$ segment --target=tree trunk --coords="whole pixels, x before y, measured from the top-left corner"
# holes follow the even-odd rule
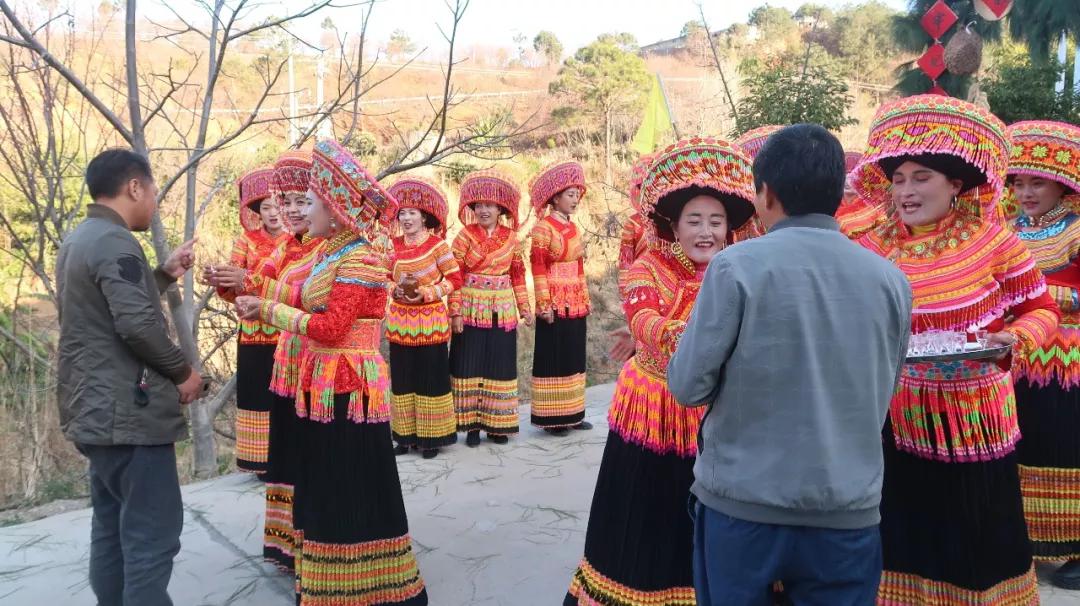
[[[612,183],[611,166],[611,127],[612,113],[610,109],[605,110],[605,183],[609,185]]]

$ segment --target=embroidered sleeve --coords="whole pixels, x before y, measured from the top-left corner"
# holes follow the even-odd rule
[[[1064,313],[1070,313],[1080,311],[1080,293],[1074,288],[1068,286],[1052,285],[1048,285],[1047,288],[1050,295],[1056,302],[1060,310]]]
[[[624,225],[621,233],[618,263],[618,283],[620,299],[625,300],[626,292],[626,282],[631,267],[639,254],[639,242],[643,236],[643,229],[638,220],[636,213],[630,217]]]
[[[513,243],[513,253],[511,259],[509,272],[517,306],[519,315],[522,317],[532,315],[532,308],[530,304],[526,282],[526,269],[524,259],[524,248],[521,242],[517,240],[516,236],[510,236]]]
[[[1059,306],[1047,291],[1033,298],[1029,299],[1011,308],[1009,313],[1015,320],[1005,329],[1018,338],[1017,353],[1025,357],[1044,344],[1057,329],[1060,319],[1060,313]]]
[[[336,345],[346,339],[355,320],[359,318],[383,318],[386,300],[385,264],[371,254],[351,256],[338,266],[325,309],[307,312],[288,305],[264,299],[260,307],[260,320],[281,329],[306,336],[326,345]]]
[[[630,330],[635,340],[654,347],[666,355],[672,353],[685,326],[685,322],[667,319],[661,312],[660,293],[657,280],[644,264],[636,263],[627,271],[626,290],[623,306]]]
[[[551,310],[552,306],[547,280],[548,268],[552,262],[550,249],[553,237],[551,227],[543,220],[537,223],[531,232],[531,242],[530,257],[533,280],[534,292],[536,300],[536,309],[538,313]]]
[[[255,273],[249,273],[245,278],[244,290],[254,296],[295,307],[300,305],[302,290],[302,283],[293,284]]]
[[[1007,305],[1015,305],[1044,292],[1046,288],[1045,280],[1029,250],[1013,232],[1003,231],[1001,241],[996,248],[993,272],[995,279],[1001,284]]]
[[[451,252],[455,262],[462,271],[466,271],[464,261],[469,252],[469,241],[466,230],[462,230],[455,238],[452,245]],[[459,289],[456,289],[448,295],[448,311],[450,316],[457,316],[461,315],[461,294]]]
[[[424,297],[424,301],[428,303],[439,300],[460,288],[462,284],[462,276],[454,256],[444,242],[438,242],[432,249],[431,253],[441,279],[433,285],[421,287],[421,291]]]

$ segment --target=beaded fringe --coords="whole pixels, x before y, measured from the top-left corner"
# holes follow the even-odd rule
[[[311,384],[308,390],[298,390],[296,397],[298,416],[320,422],[333,422],[335,388],[338,365],[344,363],[350,366],[362,383],[361,387],[351,392],[348,407],[348,419],[358,423],[381,423],[390,421],[391,393],[388,367],[378,353],[343,352],[332,354],[306,356],[301,365],[300,376],[308,376],[308,367],[311,366]]]
[[[890,408],[890,417],[898,449],[924,458],[949,462],[987,461],[997,459],[1013,451],[1019,435],[1015,396],[1010,375],[991,364],[968,364],[957,367],[929,364],[906,365]],[[970,373],[977,368],[973,375],[963,376],[964,371]]]
[[[668,389],[665,381],[641,370],[636,358],[632,358],[623,368],[617,381],[608,417],[610,429],[627,441],[659,454],[673,453],[684,458],[696,457],[698,431],[705,408],[701,407],[690,408],[679,405]]]
[[[303,343],[303,338],[297,334],[281,331],[279,335],[278,345],[274,353],[274,362],[271,379],[270,390],[277,395],[285,397],[295,396],[299,382],[299,372],[300,360]]]

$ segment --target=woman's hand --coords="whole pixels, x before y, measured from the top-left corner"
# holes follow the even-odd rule
[[[462,334],[464,327],[463,317],[459,315],[455,315],[450,318],[452,331],[456,334]]]
[[[237,289],[242,288],[247,271],[243,269],[228,265],[220,266],[211,266],[204,268],[203,278],[205,283],[211,286],[232,289]]]
[[[240,296],[236,298],[235,303],[238,315],[243,320],[254,320],[259,318],[259,314],[262,302],[262,298],[251,296]]]
[[[987,336],[987,343],[993,346],[1006,346],[1011,348],[1015,347],[1019,340],[1013,333],[1006,331],[999,331],[1001,332],[992,333]],[[995,359],[999,360],[1004,358],[1010,353],[1007,351],[998,355]]]
[[[551,324],[554,322],[554,310],[546,310],[537,314],[537,317],[543,319],[546,323]]]
[[[526,326],[530,328],[534,326],[534,317],[530,314],[525,314],[521,319]]]

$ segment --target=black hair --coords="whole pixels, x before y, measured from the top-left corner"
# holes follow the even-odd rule
[[[962,181],[961,193],[987,182],[986,175],[976,166],[953,154],[935,153],[909,154],[892,157],[883,158],[877,162],[887,178],[891,180],[896,170],[904,163],[910,161],[945,175],[947,179]]]
[[[423,223],[425,228],[432,230],[438,229],[441,225],[438,219],[433,215],[425,211],[421,211],[423,218]]]
[[[472,202],[468,204],[469,209],[475,212],[475,206],[478,204],[490,204],[496,206],[501,216],[509,216],[511,212],[504,207],[493,202],[482,200],[477,200],[479,201]]]
[[[673,240],[674,236],[673,226],[679,221],[686,206],[690,200],[699,196],[708,196],[720,201],[726,211],[729,236],[737,229],[741,227],[753,216],[754,208],[750,202],[739,197],[724,193],[710,187],[692,185],[668,193],[659,199],[650,218],[654,223],[659,236],[664,239]]]
[[[1063,197],[1075,195],[1078,193],[1074,188],[1058,180],[1047,177],[1039,177],[1039,178],[1056,183],[1063,188]],[[1005,182],[1009,187],[1013,187],[1014,185],[1016,174],[1011,174],[1006,176]]]
[[[823,127],[816,124],[803,123],[785,127],[770,135],[753,161],[753,173],[755,190],[759,192],[766,183],[779,200],[785,214],[789,216],[812,214],[834,215],[843,198],[846,175],[844,151],[838,139]]]
[[[128,149],[112,148],[101,152],[90,161],[86,168],[85,177],[89,193],[92,199],[115,197],[119,194],[127,182],[132,179],[153,180],[150,164],[145,157]]]

